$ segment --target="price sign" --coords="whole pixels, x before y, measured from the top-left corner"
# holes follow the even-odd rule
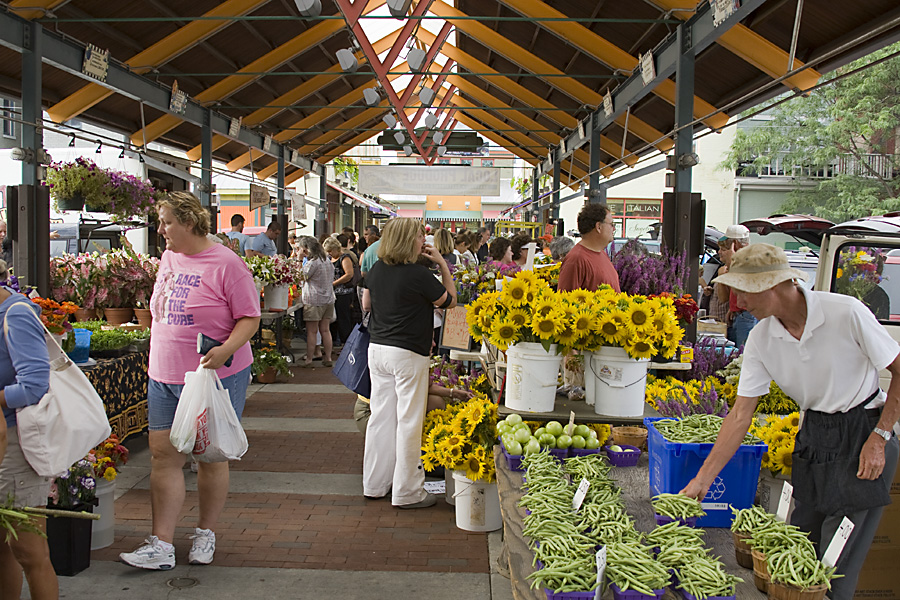
[[[710,0],[711,10],[712,8],[713,23],[714,27],[718,27],[722,23],[729,18],[740,5],[740,0]]]
[[[577,512],[582,504],[586,496],[588,490],[590,486],[590,482],[585,478],[583,478],[580,483],[574,496],[573,501],[573,510]]]
[[[653,81],[656,77],[654,58],[652,52],[648,52],[640,57],[640,65],[642,80],[645,86]]]
[[[270,151],[273,140],[272,136],[268,135],[264,136],[263,147],[264,152],[268,152]]]
[[[854,523],[846,517],[844,517],[827,548],[821,561],[829,567],[834,567],[839,559],[840,555],[854,528]]]
[[[242,116],[237,118],[232,118],[229,125],[228,135],[231,137],[236,138],[239,136],[242,120]]]
[[[574,422],[575,418],[575,414],[574,411],[570,411],[570,416],[568,425],[566,427],[565,434],[571,437],[573,434],[575,426]]]
[[[776,513],[776,517],[781,521],[786,522],[790,508],[792,497],[792,493],[793,487],[789,482],[785,481],[783,487],[780,497]]]
[[[85,51],[82,68],[83,73],[102,82],[106,82],[108,73],[109,63],[109,50],[103,50],[92,44],[88,44]]]
[[[601,546],[596,553],[597,582],[601,584],[595,592],[595,600],[600,600],[602,596],[602,591],[603,587],[602,584],[605,574],[605,570],[607,563],[607,550],[605,546]]]
[[[269,192],[267,187],[254,184],[250,184],[250,209],[253,210],[269,205]]]
[[[608,92],[603,98],[603,108],[605,116],[608,118],[612,116],[614,108],[613,107],[613,101],[610,93]]]
[[[440,346],[444,348],[471,351],[472,339],[466,321],[466,307],[463,305],[446,310],[441,329]]]
[[[171,112],[178,114],[184,114],[186,109],[187,99],[187,94],[180,90],[178,86],[177,79],[172,86],[172,91],[170,99],[170,104],[169,108]]]

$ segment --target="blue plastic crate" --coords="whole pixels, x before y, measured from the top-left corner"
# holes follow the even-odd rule
[[[754,502],[758,482],[762,456],[767,450],[765,443],[751,446],[742,445],[716,478],[702,502],[706,515],[698,520],[697,527],[730,527],[733,516],[729,505],[739,508],[749,508]],[[648,429],[649,485],[651,497],[661,493],[678,493],[697,473],[713,447],[712,443],[697,444],[675,443],[665,440],[653,424],[661,418],[648,417],[643,420]]]

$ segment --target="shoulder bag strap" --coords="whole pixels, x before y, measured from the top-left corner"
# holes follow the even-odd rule
[[[49,365],[51,370],[60,371],[72,364],[71,360],[58,343],[55,337],[49,331],[37,315],[29,308],[29,312],[38,319],[44,331],[45,342],[48,346],[48,353],[52,354],[50,350],[55,350],[56,358],[50,358]],[[20,301],[15,303],[8,308],[4,316],[3,328],[5,341],[9,348],[8,337],[8,317],[10,312],[13,307],[24,303]],[[53,348],[49,347],[52,342]]]

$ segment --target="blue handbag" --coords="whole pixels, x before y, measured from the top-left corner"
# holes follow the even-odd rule
[[[341,382],[344,385],[352,391],[366,398],[370,398],[371,386],[367,355],[370,337],[366,327],[360,324],[356,324],[344,346],[338,359],[333,368],[333,372]]]

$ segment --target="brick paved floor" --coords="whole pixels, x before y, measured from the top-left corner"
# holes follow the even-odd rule
[[[455,526],[454,509],[441,499],[434,508],[406,511],[393,508],[388,500],[370,501],[360,496],[263,493],[241,490],[230,494],[217,531],[216,565],[227,567],[277,567],[366,571],[415,571],[488,573],[488,535],[462,531]],[[363,436],[358,433],[283,432],[248,431],[250,449],[242,461],[232,464],[235,471],[266,473],[361,474]],[[350,393],[319,394],[279,392],[277,384],[267,386],[248,399],[244,416],[289,419],[316,418],[351,419],[355,396]],[[150,490],[137,488],[129,490],[116,501],[116,537],[112,547],[92,552],[92,560],[117,560],[118,553],[135,549],[150,532]],[[198,511],[198,495],[188,491],[176,534],[176,558],[184,565]],[[339,385],[329,369],[295,369],[298,374],[290,383]]]

